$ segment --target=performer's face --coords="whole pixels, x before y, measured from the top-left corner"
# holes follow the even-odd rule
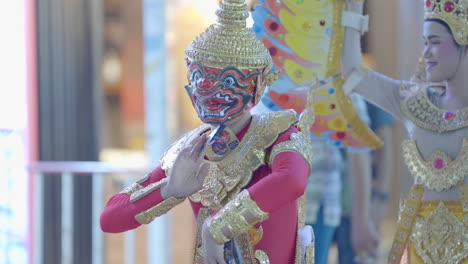
[[[424,51],[424,55],[426,66],[427,80],[430,82],[440,82],[448,80],[454,76],[459,65],[460,57],[460,48],[447,28],[443,25],[435,21],[425,21],[423,29],[423,35],[425,47]]]
[[[257,79],[262,71],[241,70],[234,67],[227,67],[223,69],[207,67],[198,62],[193,62],[187,61],[189,85],[185,86],[194,107],[201,120],[206,123],[218,124],[233,120],[250,110],[255,105],[254,101]]]

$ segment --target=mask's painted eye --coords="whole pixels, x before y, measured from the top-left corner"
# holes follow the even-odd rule
[[[201,75],[199,71],[195,71],[192,75],[192,79],[191,81],[195,82],[202,77],[201,76]]]
[[[234,83],[236,83],[234,78],[232,77],[228,77],[224,79],[223,84],[227,86],[232,86],[236,84]]]

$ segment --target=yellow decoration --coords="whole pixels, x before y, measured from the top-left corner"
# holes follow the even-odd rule
[[[425,19],[438,19],[443,21],[448,24],[452,32],[454,38],[459,45],[463,46],[468,44],[468,0],[425,0]]]
[[[190,60],[201,62],[204,66],[208,66],[222,69],[229,66],[234,66],[241,69],[271,69],[272,65],[272,60],[269,52],[262,43],[249,28],[246,27],[246,20],[249,16],[245,2],[245,0],[222,0],[220,7],[216,12],[217,17],[217,23],[212,25],[203,33],[194,40],[186,50],[186,54]]]
[[[417,147],[416,142],[412,140],[405,140],[402,144],[402,155],[412,176],[419,182],[429,189],[440,192],[451,188],[464,179],[465,175],[468,175],[468,137],[464,138],[460,152],[457,157],[453,162],[450,157],[439,149],[435,151],[428,157],[426,161],[422,159]],[[440,168],[436,168],[435,165],[438,161]]]

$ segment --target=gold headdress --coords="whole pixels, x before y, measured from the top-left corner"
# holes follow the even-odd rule
[[[455,40],[458,44],[463,46],[468,44],[468,0],[425,0],[425,19],[438,19],[443,21],[448,24],[452,32],[453,36]]]
[[[246,69],[253,70],[264,69],[266,83],[270,84],[276,80],[274,73],[270,73],[272,66],[272,59],[269,52],[263,44],[250,29],[246,27],[246,20],[249,16],[245,2],[245,0],[223,0],[220,4],[219,8],[216,12],[218,22],[212,25],[192,42],[185,52],[189,59],[193,61],[199,61],[205,66],[219,68],[223,68],[229,66],[234,66],[240,69]]]

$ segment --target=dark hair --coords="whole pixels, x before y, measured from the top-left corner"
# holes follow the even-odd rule
[[[447,31],[451,34],[452,34],[452,31],[449,25],[444,21],[440,19],[433,18],[432,18],[425,19],[425,22],[436,22],[440,24],[445,27]]]
[[[453,34],[451,29],[449,25],[444,21],[440,19],[434,18],[428,18],[430,19],[425,19],[425,22],[434,22],[438,23],[446,28],[446,29],[452,36],[453,38]],[[461,46],[455,41],[456,46],[459,47]]]

